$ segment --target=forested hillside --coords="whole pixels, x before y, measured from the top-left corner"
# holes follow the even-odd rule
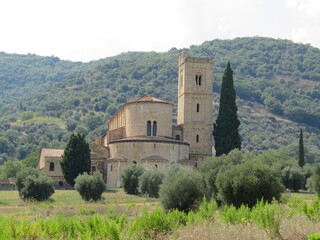
[[[254,37],[255,38],[239,38],[231,40],[215,40],[206,42],[199,46],[192,46],[188,49],[172,49],[165,53],[147,52],[131,52],[89,63],[75,63],[63,61],[52,57],[44,58],[32,55],[19,56],[20,60],[14,61],[14,55],[0,53],[0,82],[1,86],[0,97],[4,103],[0,110],[0,164],[11,158],[22,159],[35,156],[41,147],[63,147],[71,131],[78,131],[87,135],[88,140],[102,134],[106,131],[105,121],[125,102],[134,98],[150,95],[167,100],[175,104],[176,113],[178,56],[180,51],[188,51],[192,57],[210,57],[214,59],[214,85],[215,101],[218,102],[222,73],[229,59],[234,71],[235,85],[238,97],[239,117],[241,122],[240,131],[243,143],[243,148],[252,151],[285,148],[290,154],[295,155],[300,126],[304,129],[307,162],[319,161],[320,131],[320,50],[311,46],[284,40]],[[29,60],[32,67],[25,71],[25,65]],[[215,119],[218,107],[215,103],[213,122]],[[3,71],[3,66],[7,66],[7,70]],[[50,67],[50,61],[54,67]]]
[[[63,61],[56,57],[42,57],[32,54],[25,55],[11,54],[7,54],[3,52],[0,52],[0,106],[22,99],[33,94],[38,93],[45,89],[49,86],[56,82],[59,82],[73,76],[81,73],[90,64],[84,64],[79,62]]]

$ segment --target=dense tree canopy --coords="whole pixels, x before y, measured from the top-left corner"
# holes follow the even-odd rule
[[[16,178],[16,185],[18,189],[19,195],[20,196],[22,200],[27,201],[29,200],[44,201],[46,200],[54,193],[53,182],[52,178],[46,176],[39,172],[37,169],[27,167],[22,169],[17,173]]]
[[[305,155],[304,150],[303,135],[302,129],[300,129],[299,144],[299,151],[298,162],[300,167],[303,167],[305,163]]]
[[[279,200],[284,188],[280,181],[279,177],[274,169],[261,162],[254,160],[248,160],[243,163],[221,172],[217,176],[216,183],[218,191],[218,198],[227,204],[232,204],[237,207],[239,207],[243,204],[247,205],[251,207],[255,205],[257,201],[263,199],[270,202],[274,199]]]
[[[165,174],[163,170],[155,169],[149,169],[151,170],[147,170],[140,176],[139,183],[140,192],[143,194],[147,194],[150,197],[158,198],[159,196],[159,189],[161,184],[162,184]]]
[[[224,72],[221,89],[220,98],[219,110],[217,119],[214,125],[213,136],[214,135],[216,156],[219,156],[223,154],[227,154],[231,151],[236,148],[240,150],[241,148],[241,142],[239,133],[238,128],[240,126],[240,122],[237,116],[236,93],[234,88],[233,77],[233,72],[231,68],[230,62],[228,62],[227,66]]]
[[[72,133],[66,147],[60,163],[61,165],[62,172],[68,184],[74,187],[75,182],[75,178],[80,174],[86,173],[90,173],[91,168],[91,164],[89,144],[85,140],[84,136],[79,133],[76,134]]]
[[[139,182],[140,176],[144,173],[145,169],[139,164],[131,163],[125,168],[122,174],[122,184],[125,192],[129,194],[138,194],[139,192]]]
[[[97,201],[101,199],[102,194],[106,189],[106,185],[102,177],[102,173],[96,172],[92,174],[94,175],[89,175],[86,173],[83,174],[78,176],[75,180],[75,188],[79,193],[81,196],[83,200],[87,201],[94,200],[92,201]]]
[[[204,195],[204,188],[201,174],[197,171],[192,169],[188,169],[183,167],[173,166],[169,171],[163,180],[163,184],[160,187],[159,195],[160,197],[160,201],[165,209],[168,210],[178,209],[178,210],[187,212],[191,210],[196,208]]]
[[[269,149],[276,149],[297,142],[297,129],[303,128],[305,148],[305,163],[319,162],[320,148],[320,68],[320,50],[309,45],[292,43],[292,41],[255,37],[252,38],[238,38],[231,40],[218,40],[208,41],[198,46],[192,46],[188,49],[179,49],[173,48],[164,53],[148,52],[130,52],[88,63],[75,63],[61,60],[55,57],[40,57],[32,54],[23,55],[0,53],[0,165],[11,159],[23,160],[33,152],[40,152],[40,148],[64,148],[72,132],[77,131],[86,135],[87,141],[106,132],[105,123],[126,100],[149,95],[164,99],[175,104],[174,113],[177,109],[177,60],[180,51],[188,51],[192,57],[209,57],[214,59],[213,81],[214,101],[218,103],[222,76],[228,59],[232,60],[237,96],[238,115],[241,122],[239,129],[243,149],[260,152]],[[214,109],[214,120],[217,116],[217,109]],[[295,157],[298,155],[296,146]]]

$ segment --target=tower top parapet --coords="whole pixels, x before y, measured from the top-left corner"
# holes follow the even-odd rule
[[[181,52],[179,56],[179,66],[184,63],[186,62],[203,63],[207,63],[212,64],[213,62],[214,61],[210,58],[204,58],[194,57],[190,57],[188,53],[186,52]]]

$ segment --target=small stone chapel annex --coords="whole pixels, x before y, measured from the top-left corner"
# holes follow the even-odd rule
[[[92,172],[100,171],[109,188],[121,187],[121,175],[125,167],[131,163],[141,164],[145,169],[160,168],[167,168],[174,163],[196,167],[200,166],[205,158],[212,155],[212,113],[213,109],[212,70],[213,61],[209,58],[197,58],[191,57],[185,52],[181,52],[179,58],[178,81],[178,100],[177,125],[172,125],[172,114],[173,104],[164,100],[149,96],[142,97],[128,102],[121,107],[107,122],[108,130],[104,135],[96,138],[90,143]],[[65,182],[61,172],[60,161],[64,149],[42,149],[39,164],[40,171],[54,179],[57,185],[63,186]]]

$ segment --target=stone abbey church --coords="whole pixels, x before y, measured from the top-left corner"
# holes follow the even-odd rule
[[[92,140],[90,144],[92,172],[100,171],[109,188],[121,187],[121,175],[125,167],[131,163],[141,164],[145,169],[160,168],[167,168],[174,163],[195,167],[199,166],[205,158],[212,155],[212,113],[213,103],[212,80],[212,67],[213,63],[210,58],[193,58],[184,52],[179,55],[177,125],[172,126],[172,117],[173,103],[150,96],[142,97],[126,103],[115,113],[107,123],[108,127],[108,132],[101,136]],[[40,171],[53,178],[58,186],[64,185],[64,180],[59,162],[64,149],[42,149],[39,164]]]

